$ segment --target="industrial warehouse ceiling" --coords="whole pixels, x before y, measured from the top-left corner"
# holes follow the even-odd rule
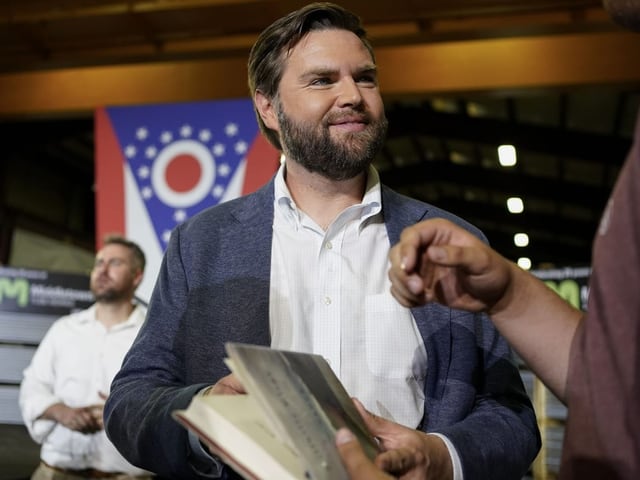
[[[375,162],[385,183],[400,191],[452,211],[483,229],[493,245],[512,260],[524,255],[539,265],[580,265],[589,263],[591,243],[604,204],[630,145],[635,113],[640,106],[640,37],[615,27],[597,1],[526,1],[499,0],[378,1],[365,0],[340,2],[361,16],[376,49],[390,129],[386,146]],[[93,155],[93,108],[103,105],[198,100],[247,96],[244,67],[249,49],[259,32],[274,19],[306,3],[293,1],[187,0],[113,2],[109,1],[0,0],[0,136],[3,148],[0,217],[0,263],[7,262],[13,229],[24,229],[93,249],[94,242]],[[497,146],[507,143],[517,147],[518,164],[507,168],[498,165]],[[516,195],[524,200],[524,213],[509,214],[505,199]],[[519,232],[529,233],[529,247],[514,247],[513,236]]]

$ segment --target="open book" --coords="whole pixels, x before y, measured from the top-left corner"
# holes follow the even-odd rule
[[[248,395],[218,395],[196,396],[187,409],[174,411],[174,418],[198,435],[201,441],[246,479],[303,480],[335,480],[348,479],[334,443],[335,431],[344,426],[353,432],[371,459],[377,454],[378,448],[348,394],[322,356],[271,349],[264,347],[234,343],[226,343],[227,363],[246,389]]]

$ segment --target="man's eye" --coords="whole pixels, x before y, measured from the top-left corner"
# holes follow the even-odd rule
[[[363,75],[357,78],[357,82],[362,83],[376,84],[377,83],[376,78],[374,75]]]
[[[323,86],[331,83],[331,81],[329,78],[323,77],[321,78],[317,78],[311,81],[311,85]]]

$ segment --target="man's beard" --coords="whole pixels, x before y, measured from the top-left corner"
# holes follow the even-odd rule
[[[356,110],[340,116],[352,115],[365,116],[369,123],[364,131],[345,133],[339,143],[330,136],[329,124],[337,119],[330,116],[325,117],[320,125],[315,126],[305,122],[295,122],[285,114],[281,105],[278,109],[278,117],[280,128],[281,142],[286,155],[304,167],[311,172],[319,173],[326,178],[337,181],[351,179],[366,170],[382,147],[385,141],[388,122],[385,116],[377,120],[372,120],[366,113]]]
[[[98,289],[92,286],[91,290],[93,294],[95,301],[101,303],[118,303],[128,299],[130,297],[130,293],[122,289],[116,289],[111,287],[98,290]]]

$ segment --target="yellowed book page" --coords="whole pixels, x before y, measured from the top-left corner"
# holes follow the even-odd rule
[[[275,437],[254,400],[248,395],[209,395],[205,396],[195,396],[187,410],[176,410],[173,415],[178,421],[198,435],[205,444],[226,463],[231,466],[246,479],[277,480],[305,480],[305,471],[297,454]]]

